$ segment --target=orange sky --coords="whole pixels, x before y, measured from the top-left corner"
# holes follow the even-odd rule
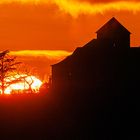
[[[8,49],[15,52],[14,54],[27,63],[32,66],[37,67],[39,72],[41,76],[45,74],[48,75],[50,70],[48,65],[55,63],[61,59],[62,59],[77,47],[82,46],[86,43],[92,39],[96,37],[95,31],[99,28],[107,21],[113,16],[114,16],[132,33],[131,38],[131,46],[140,46],[140,25],[139,27],[140,19],[140,4],[139,0],[0,0],[0,51]],[[17,53],[15,51],[21,51]],[[33,52],[30,50],[34,50]]]

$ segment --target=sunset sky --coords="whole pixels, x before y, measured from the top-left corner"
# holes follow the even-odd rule
[[[50,65],[55,63],[59,61],[72,52],[77,47],[83,46],[87,42],[96,37],[95,32],[105,23],[114,16],[131,32],[131,46],[140,46],[140,4],[139,0],[0,0],[0,51],[7,50],[7,49],[11,50],[11,54],[18,56],[18,58],[31,66],[36,67],[41,78],[46,77],[50,74]]]

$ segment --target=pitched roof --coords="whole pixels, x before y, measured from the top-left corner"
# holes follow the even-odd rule
[[[98,30],[96,32],[97,34],[103,32],[105,32],[107,30],[114,29],[115,30],[119,29],[123,30],[123,31],[128,33],[131,34],[120,22],[119,23],[117,19],[113,17],[114,18],[112,18]]]
[[[97,45],[96,46],[96,41],[98,40],[94,39],[92,40],[82,47],[80,47],[76,48],[72,54],[66,57],[66,58],[59,62],[55,64],[51,65],[52,66],[58,66],[68,64],[72,64],[76,62],[76,60],[81,60],[83,58],[84,60],[86,56],[87,57],[92,53],[93,55],[95,51],[96,54],[97,47],[99,49]]]

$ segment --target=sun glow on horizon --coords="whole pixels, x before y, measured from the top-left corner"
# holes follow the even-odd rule
[[[19,82],[12,84],[5,89],[4,93],[8,95],[11,94],[16,93],[20,93],[18,94],[23,93],[28,93],[32,92],[30,91],[31,89],[33,93],[38,93],[40,88],[42,84],[42,83],[39,79],[34,76],[19,75],[22,77],[26,77],[24,78]],[[0,95],[2,92],[0,88],[0,90]],[[9,81],[9,79],[6,80]]]

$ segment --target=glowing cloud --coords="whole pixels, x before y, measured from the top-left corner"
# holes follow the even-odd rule
[[[76,16],[82,13],[87,14],[93,14],[102,13],[112,10],[118,11],[123,10],[135,12],[140,11],[140,2],[121,1],[117,2],[101,3],[91,3],[93,4],[86,2],[82,2],[66,0],[55,0],[56,4],[59,6],[60,10],[62,10],[66,12],[72,14],[70,15]]]
[[[20,51],[11,51],[10,54],[16,56],[32,57],[45,57],[51,59],[57,59],[55,60],[63,58],[71,54],[71,52],[60,50],[22,50]]]
[[[10,51],[10,55],[17,56],[18,61],[23,62],[23,64],[28,64],[26,65],[36,69],[37,70],[36,72],[41,76],[39,77],[43,80],[49,81],[48,80],[49,75],[51,75],[51,65],[57,63],[62,60],[66,57],[72,53],[72,52],[65,51],[61,50],[22,50],[18,51]]]
[[[82,13],[87,14],[92,14],[103,13],[112,10],[119,11],[121,10],[126,11],[130,11],[135,12],[140,11],[140,2],[136,1],[125,1],[127,0],[121,1],[113,1],[107,2],[101,1],[98,3],[97,1],[90,3],[90,1],[89,0],[82,2],[81,2],[78,0],[1,0],[0,3],[9,3],[16,2],[20,3],[41,4],[54,4],[58,6],[61,11],[68,13],[75,17]]]

